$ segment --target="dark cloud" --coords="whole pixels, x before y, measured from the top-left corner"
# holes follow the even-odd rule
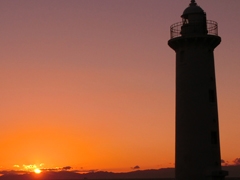
[[[63,166],[65,167],[51,168],[43,168],[40,170],[45,171],[66,171],[74,169],[70,166]]]
[[[10,171],[6,170],[2,170],[4,171],[0,171],[0,174],[3,175],[14,175],[23,174],[30,173],[28,171],[18,170],[8,170]]]
[[[64,166],[66,167],[62,167],[61,170],[65,170],[64,171],[72,169],[72,167],[70,166]]]
[[[99,169],[83,169],[81,166],[81,169],[75,170],[71,170],[71,172],[82,173],[92,173],[99,172]]]
[[[132,169],[136,169],[134,170],[139,169],[141,168],[137,165],[131,168]]]
[[[236,158],[233,162],[237,165],[240,165],[240,158]]]
[[[229,162],[222,159],[221,162],[222,165],[224,166],[228,166],[229,164]]]

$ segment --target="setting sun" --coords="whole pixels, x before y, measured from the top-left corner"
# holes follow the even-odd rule
[[[37,168],[33,170],[35,171],[34,172],[37,174],[41,173],[41,170]]]

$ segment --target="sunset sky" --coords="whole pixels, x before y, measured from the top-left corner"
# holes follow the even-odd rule
[[[175,52],[166,44],[170,37],[170,25],[180,21],[182,12],[189,4],[191,0],[59,0],[0,0],[0,123],[0,170],[13,170],[26,169],[31,165],[41,168],[52,168],[70,166],[74,169],[88,170],[93,169],[112,171],[131,171],[131,167],[138,166],[142,169],[155,168],[174,167],[175,135]],[[219,25],[219,34],[222,38],[222,43],[215,49],[215,61],[217,85],[222,158],[231,164],[234,159],[240,157],[240,53],[240,0],[196,0],[207,14],[207,19],[217,21]]]

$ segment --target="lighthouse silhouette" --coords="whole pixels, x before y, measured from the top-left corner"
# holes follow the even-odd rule
[[[216,86],[214,60],[214,49],[220,44],[221,39],[218,35],[218,26],[217,22],[206,19],[206,14],[200,6],[198,6],[195,0],[192,0],[189,5],[184,11],[182,15],[182,21],[174,24],[170,27],[171,37],[167,44],[176,52],[176,135],[175,168],[176,180],[223,180],[228,173],[229,172],[221,170],[221,165],[220,144],[219,135],[218,112]]]

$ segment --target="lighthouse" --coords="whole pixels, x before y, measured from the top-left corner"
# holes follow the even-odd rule
[[[227,173],[221,169],[221,162],[218,117],[217,97],[214,58],[214,49],[220,44],[221,39],[218,35],[218,24],[214,21],[206,19],[206,14],[202,8],[193,0],[192,0],[189,5],[184,11],[181,17],[183,21],[173,24],[170,28],[171,37],[167,44],[176,52],[176,129],[175,172],[176,180],[223,180]]]

